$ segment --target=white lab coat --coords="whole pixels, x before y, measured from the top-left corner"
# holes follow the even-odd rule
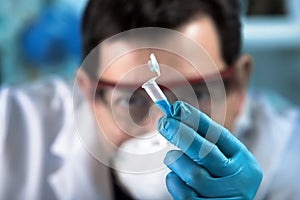
[[[107,200],[112,199],[112,191],[108,168],[92,157],[86,150],[79,138],[74,125],[72,89],[72,84],[56,77],[27,86],[14,88],[6,87],[2,88],[0,94],[0,199],[7,200],[23,199],[38,200],[59,199],[63,200],[78,199],[100,199]],[[258,193],[256,199],[300,199],[299,171],[300,159],[297,154],[300,149],[300,139],[299,130],[300,118],[297,110],[291,109],[278,114],[261,98],[254,97],[246,105],[245,110],[237,126],[237,135],[248,147],[253,153],[261,165],[264,173],[264,178]],[[84,101],[74,103],[74,112],[85,112],[89,113]],[[83,122],[88,123],[88,118]]]

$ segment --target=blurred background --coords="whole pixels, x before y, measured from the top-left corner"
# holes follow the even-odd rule
[[[58,75],[68,78],[74,77],[74,69],[80,65],[81,54],[80,47],[80,17],[87,0],[0,0],[0,84],[11,84],[13,85],[35,80],[42,77],[52,75]],[[250,90],[258,90],[266,92],[271,96],[278,94],[283,96],[291,102],[300,105],[300,58],[300,0],[242,0],[244,7],[244,21],[243,34],[244,38],[243,51],[252,55],[254,63],[254,68],[250,86]]]
[[[81,54],[80,47],[80,18],[87,0],[0,0],[0,56],[1,78],[2,84],[18,84],[34,80],[41,77],[51,75],[58,75],[68,78],[74,77],[74,69],[80,65]]]
[[[299,106],[300,104],[300,0],[248,0],[248,6],[244,20],[244,42],[243,51],[251,54],[254,62],[254,67],[250,87],[251,90],[259,90],[269,94],[273,101],[277,103],[274,95],[278,94],[284,97],[291,102]]]

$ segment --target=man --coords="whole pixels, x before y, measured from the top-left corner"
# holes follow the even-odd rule
[[[138,187],[145,179],[137,174],[135,189],[126,184],[127,177],[119,173],[119,169],[134,172],[122,167],[124,159],[119,152],[121,147],[126,144],[146,132],[152,131],[160,114],[150,105],[147,99],[137,86],[149,79],[144,67],[136,68],[146,62],[150,52],[154,52],[162,66],[161,85],[169,86],[165,92],[171,104],[170,116],[164,116],[159,119],[157,127],[164,137],[180,149],[167,154],[164,162],[171,170],[166,179],[166,186],[171,196],[176,199],[250,199],[254,198],[262,177],[261,170],[255,159],[245,146],[230,133],[234,131],[235,122],[243,107],[252,60],[246,55],[240,55],[240,25],[237,1],[155,1],[101,1],[91,0],[87,6],[83,19],[83,48],[85,60],[82,68],[78,70],[74,95],[75,125],[72,120],[72,93],[65,83],[56,79],[24,89],[4,89],[1,94],[2,116],[4,132],[1,136],[1,166],[0,195],[5,199],[107,199],[115,198],[160,199],[170,198],[162,191],[157,197],[155,184],[142,188]],[[266,129],[254,124],[249,125],[249,119],[241,118],[240,133],[236,133],[247,145],[262,166],[265,175],[257,199],[277,199],[297,197],[298,185],[290,184],[289,190],[280,188],[294,180],[284,170],[290,169],[288,165],[295,158],[292,151],[285,156],[286,148],[296,129],[295,124],[298,114],[294,112],[282,113],[283,117],[270,118],[269,114],[264,114],[264,105],[258,105],[262,115],[253,117],[258,120],[276,120],[265,124]],[[121,32],[138,27],[161,27],[176,30],[205,49],[195,52],[207,62],[197,68],[179,55],[159,49],[147,48],[132,51],[109,62],[115,53],[134,45],[132,39],[145,39],[143,34],[133,31],[133,37],[117,37],[97,47],[104,40]],[[178,42],[183,49],[190,50],[187,39],[177,40],[162,31],[161,39],[156,40],[165,45]],[[181,81],[180,77],[191,85],[183,84],[175,88],[173,83]],[[226,129],[212,121],[198,109],[202,110],[220,124],[224,124]],[[99,130],[95,138],[93,126],[93,115]],[[145,119],[144,109],[150,113],[153,121]],[[221,73],[215,79],[207,78],[216,71]],[[81,94],[76,94],[79,87],[86,101],[81,102]],[[226,98],[219,97],[223,87],[226,91]],[[154,174],[159,167],[155,166],[148,174]],[[156,161],[149,158],[144,167]],[[296,139],[288,151],[297,147]],[[299,166],[299,161],[295,160],[293,168]],[[203,86],[203,79],[208,82],[207,87]],[[267,142],[271,142],[271,148],[265,147]],[[161,180],[165,178],[164,174],[156,179]],[[189,103],[174,101],[178,99]],[[282,122],[284,117],[289,121]],[[106,165],[116,169],[108,169]],[[80,135],[72,134],[77,131]],[[191,99],[194,94],[196,99]],[[147,32],[146,36],[152,35]]]

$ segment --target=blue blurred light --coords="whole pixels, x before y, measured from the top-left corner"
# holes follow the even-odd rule
[[[80,37],[80,17],[77,12],[75,12],[71,9],[62,9],[55,7],[46,7],[38,18],[30,24],[23,33],[21,37],[21,49],[23,54],[28,61],[35,63],[37,67],[49,66],[49,64],[55,64],[60,63],[66,59],[72,58],[77,59],[81,58]]]

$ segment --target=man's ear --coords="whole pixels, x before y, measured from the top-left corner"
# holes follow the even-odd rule
[[[80,68],[78,68],[76,72],[76,81],[84,96],[89,103],[91,100],[91,86],[92,88],[91,82],[89,77],[86,73],[85,71]]]
[[[236,107],[237,105],[236,115],[239,115],[242,111],[246,96],[247,92],[248,83],[249,83],[253,65],[253,63],[251,58],[248,54],[244,54],[236,61],[235,65],[236,71],[236,84],[238,84],[237,91],[237,98]]]
[[[250,78],[252,70],[253,64],[251,57],[247,54],[243,54],[236,62],[235,64],[236,72],[236,76],[237,84],[239,84],[239,89],[246,91]]]

